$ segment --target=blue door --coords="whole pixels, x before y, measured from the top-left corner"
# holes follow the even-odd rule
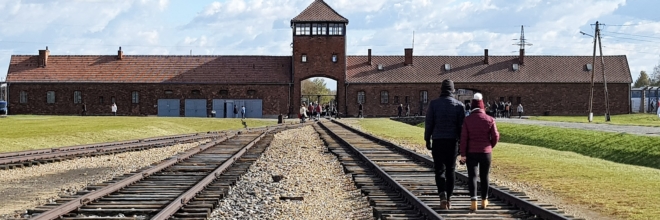
[[[188,117],[207,117],[206,99],[186,99],[185,102],[185,116]]]
[[[212,102],[212,111],[213,109],[216,113],[216,118],[225,118],[227,117],[227,113],[229,113],[230,112],[225,112],[225,100],[223,99],[213,99]]]
[[[244,100],[246,108],[246,118],[262,118],[262,100],[258,99],[253,99],[251,100]]]
[[[178,99],[158,99],[158,116],[169,117],[179,117],[180,115],[180,100]]]

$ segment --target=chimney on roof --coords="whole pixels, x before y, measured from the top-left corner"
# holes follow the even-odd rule
[[[47,46],[45,50],[39,50],[39,66],[42,67],[46,67],[47,65],[48,58],[50,53]]]
[[[368,65],[372,65],[372,55],[371,57],[372,52],[371,54],[372,50],[370,49],[368,49],[368,62],[367,60]]]
[[[524,65],[524,61],[525,51],[524,49],[520,49],[519,58],[519,63],[520,65]]]
[[[489,60],[488,49],[484,49],[484,64],[489,64]]]
[[[120,60],[122,60],[124,56],[123,57],[123,52],[120,46],[118,52],[118,57],[116,57]]]
[[[404,65],[412,65],[413,63],[413,49],[411,48],[405,48],[405,54]]]

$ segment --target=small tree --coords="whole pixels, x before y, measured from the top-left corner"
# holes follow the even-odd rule
[[[640,74],[639,78],[635,81],[633,87],[636,88],[647,86],[651,85],[651,82],[647,73],[645,72],[647,71],[641,71]]]
[[[650,80],[650,85],[655,86],[660,86],[660,63],[654,67],[653,74]]]

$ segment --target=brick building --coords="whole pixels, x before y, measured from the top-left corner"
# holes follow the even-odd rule
[[[510,101],[515,105],[522,102],[528,115],[583,115],[587,114],[592,67],[597,74],[594,95],[594,114],[604,114],[603,83],[600,64],[591,65],[591,56],[526,56],[522,49],[519,56],[489,56],[486,49],[483,56],[413,56],[413,49],[403,49],[403,56],[372,56],[370,49],[367,56],[347,56],[346,47],[347,19],[336,12],[322,0],[315,0],[291,21],[293,44],[293,56],[140,56],[124,55],[120,48],[116,55],[51,56],[47,48],[39,51],[39,55],[12,55],[7,76],[9,103],[12,114],[58,114],[67,115],[80,114],[84,102],[89,115],[109,115],[111,103],[117,103],[119,115],[205,116],[215,109],[217,117],[233,117],[233,107],[246,106],[250,117],[273,117],[279,114],[296,114],[301,102],[301,81],[313,77],[327,77],[337,81],[337,108],[348,115],[356,115],[358,103],[363,102],[366,116],[393,116],[399,104],[409,104],[413,113],[423,113],[427,103],[438,96],[440,82],[445,79],[455,80],[458,99],[468,99],[473,92],[483,92],[486,101]],[[606,56],[605,61],[607,68],[607,82],[612,114],[625,114],[630,112],[630,85],[632,80],[626,56]]]

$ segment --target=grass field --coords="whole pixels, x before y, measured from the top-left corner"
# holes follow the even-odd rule
[[[141,117],[114,117],[106,116],[102,117],[58,116],[25,116],[19,115],[0,119],[0,152],[6,152],[66,146],[133,139],[178,134],[212,131],[243,128],[240,119],[189,118]],[[276,120],[246,119],[248,127],[256,127],[276,124]]]
[[[497,144],[493,154],[493,173],[510,181],[520,182],[554,192],[566,202],[585,205],[591,209],[604,215],[622,219],[653,219],[660,215],[660,203],[655,202],[660,195],[660,170],[646,167],[623,164],[590,157],[572,152],[561,151],[534,146],[506,143]],[[361,127],[377,135],[424,145],[423,136],[423,128],[412,126],[387,119],[363,119],[359,121]],[[521,132],[526,130],[508,129],[501,125],[501,133]],[[619,138],[615,135],[612,139]],[[572,134],[568,136],[579,136]]]
[[[660,127],[660,118],[655,114],[628,114],[624,115],[613,115],[610,117],[611,121],[606,123],[604,116],[594,116],[592,123],[606,124],[619,125],[630,125],[643,126]],[[551,121],[566,122],[570,122],[589,123],[586,115],[584,116],[534,116],[529,119],[536,120]]]

